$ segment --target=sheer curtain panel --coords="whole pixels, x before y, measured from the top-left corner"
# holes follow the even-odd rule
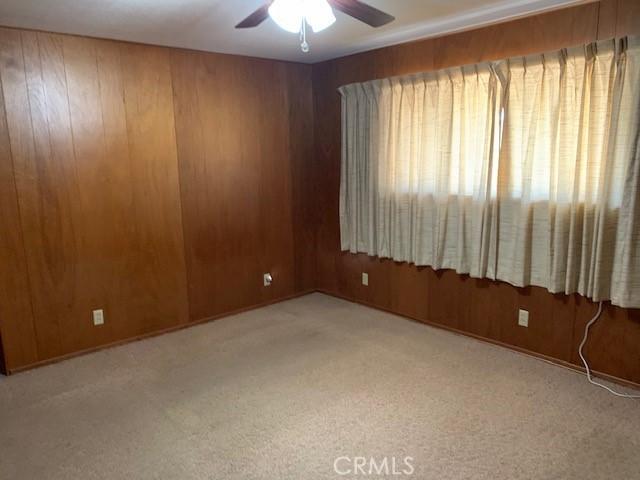
[[[595,300],[607,300],[624,307],[640,307],[640,43],[636,36],[542,54],[403,77],[398,77],[342,86],[342,161],[340,199],[341,249],[467,273],[473,276],[504,280],[516,286],[539,285],[553,292],[579,293]]]

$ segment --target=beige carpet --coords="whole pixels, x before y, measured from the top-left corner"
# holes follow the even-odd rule
[[[616,398],[588,384],[583,376],[523,355],[320,294],[315,294],[170,334],[81,357],[0,380],[0,479],[271,479],[382,478],[378,475],[341,476],[334,472],[334,460],[339,457],[365,457],[381,464],[383,458],[413,456],[414,475],[392,478],[451,479],[577,479],[638,478],[640,470],[640,402]],[[337,464],[342,473],[350,468],[347,459]]]

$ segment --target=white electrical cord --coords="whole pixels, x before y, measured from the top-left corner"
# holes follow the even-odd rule
[[[583,338],[578,350],[579,355],[583,363],[586,370],[588,381],[592,384],[600,387],[608,391],[612,394],[619,397],[635,399],[640,398],[640,395],[635,395],[620,393],[603,384],[599,383],[592,378],[591,371],[586,359],[583,354],[583,348],[586,344],[590,327],[596,322],[602,313],[603,304],[600,300],[597,312],[593,318],[586,325]]]

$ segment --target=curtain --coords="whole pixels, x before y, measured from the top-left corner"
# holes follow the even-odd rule
[[[344,86],[339,89],[342,96],[342,157],[340,195],[341,249],[467,273],[475,277],[503,280],[517,286],[538,285],[552,292],[579,293],[595,300],[607,300],[624,307],[640,307],[640,42],[634,37],[536,55]]]

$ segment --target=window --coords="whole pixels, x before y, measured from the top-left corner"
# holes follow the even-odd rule
[[[618,42],[610,41],[548,53],[342,87],[343,139],[340,212],[342,249],[440,268],[451,268],[480,277],[498,278],[519,285],[541,285],[554,292],[579,292],[595,299],[611,299],[623,306],[640,306],[640,287],[632,292],[632,284],[640,285],[640,243],[638,201],[639,182],[640,50],[637,37]]]

